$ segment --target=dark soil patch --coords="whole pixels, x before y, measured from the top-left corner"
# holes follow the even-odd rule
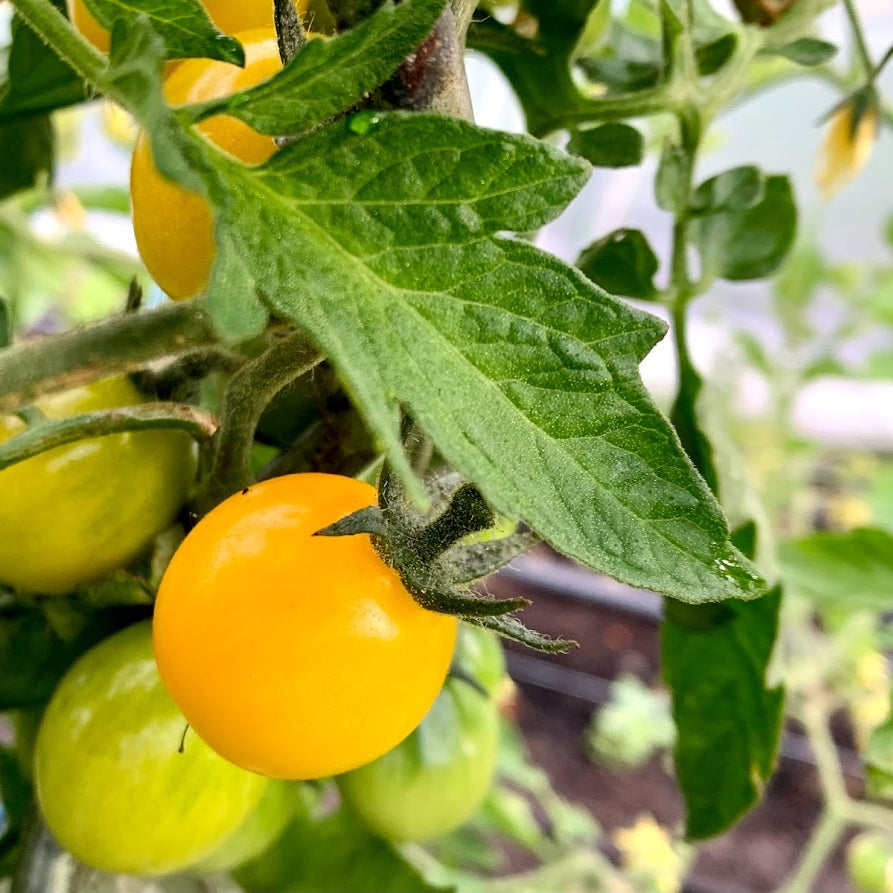
[[[586,806],[607,831],[632,824],[642,813],[652,813],[660,823],[679,827],[683,818],[683,804],[665,761],[658,759],[633,772],[616,772],[588,761],[583,748],[583,735],[605,683],[621,673],[633,673],[652,683],[659,675],[659,646],[656,620],[610,607],[582,602],[544,589],[537,591],[513,578],[490,578],[487,589],[496,596],[523,593],[534,600],[523,616],[526,623],[546,633],[575,637],[582,647],[566,656],[532,658],[530,652],[510,646],[509,666],[520,687],[519,721],[534,758],[548,770],[556,789],[570,800]],[[726,834],[701,846],[689,879],[689,893],[770,893],[779,887],[796,864],[819,813],[822,803],[816,773],[807,760],[783,757],[761,803]],[[813,893],[854,893],[845,876],[842,845],[826,865]],[[555,673],[549,664],[577,671],[570,674]]]

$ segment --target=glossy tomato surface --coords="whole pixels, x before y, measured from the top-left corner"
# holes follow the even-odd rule
[[[205,198],[168,180],[155,167],[148,138],[142,131],[137,140],[132,161],[130,183],[133,225],[140,256],[154,279],[171,298],[178,300],[195,296],[205,287],[215,254],[212,214]],[[244,68],[228,63],[203,59],[185,59],[164,79],[165,98],[173,106],[222,97],[262,82],[282,68],[275,31],[271,28],[239,32],[235,35],[244,46],[247,61]],[[267,160],[276,150],[274,139],[258,133],[233,117],[217,114],[198,125],[199,131],[225,152],[246,163],[256,164]]]
[[[469,819],[483,800],[493,781],[499,740],[499,715],[494,696],[504,675],[504,663],[499,642],[493,634],[463,624],[454,663],[488,689],[486,696],[462,679],[450,677],[434,704],[417,729],[395,748],[376,760],[338,778],[338,784],[344,799],[372,831],[394,842],[421,841],[449,833]]]
[[[44,593],[63,593],[82,583],[96,580],[131,561],[172,521],[184,501],[195,472],[195,449],[190,437],[183,432],[162,430],[121,433],[79,441],[53,449],[0,471],[0,531],[0,582],[21,590]],[[145,399],[127,377],[116,377],[37,400],[35,405],[51,420],[92,411],[139,404]],[[25,424],[16,416],[0,416],[0,443],[24,430]]]
[[[160,681],[153,656],[149,621],[129,627],[103,641],[75,663],[54,693],[40,726],[35,753],[35,781],[41,810],[51,831],[64,847],[90,866],[109,871],[145,875],[157,875],[180,870],[211,854],[238,829],[258,804],[270,781],[227,763],[190,730],[185,737],[183,752],[178,752],[186,722]]]
[[[308,472],[260,482],[220,504],[193,529],[174,556],[158,592],[154,623],[155,648],[162,679],[191,724],[219,753],[240,766],[275,777],[301,779],[325,777],[352,769],[386,752],[414,730],[434,701],[448,671],[456,634],[456,619],[421,608],[406,590],[397,572],[383,562],[368,536],[316,537],[314,532],[377,500],[375,488],[352,478]]]

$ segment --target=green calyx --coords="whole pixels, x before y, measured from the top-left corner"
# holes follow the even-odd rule
[[[432,483],[432,508],[420,514],[409,505],[398,479],[385,467],[379,483],[379,504],[359,510],[316,532],[317,536],[347,536],[367,534],[386,563],[396,569],[407,589],[422,607],[440,613],[450,614],[542,651],[552,652],[565,651],[577,644],[571,641],[553,639],[529,629],[510,615],[530,604],[526,598],[497,599],[472,589],[469,585],[497,570],[539,540],[527,529],[502,538],[479,543],[463,544],[464,538],[495,526],[496,518],[477,487],[452,473]]]

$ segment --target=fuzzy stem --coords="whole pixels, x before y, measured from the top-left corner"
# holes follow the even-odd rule
[[[0,470],[60,446],[86,439],[124,432],[163,429],[176,429],[183,430],[199,441],[208,440],[217,428],[216,420],[192,406],[167,403],[149,403],[134,406],[90,412],[54,421],[44,421],[32,426],[0,445]]]
[[[277,393],[323,360],[317,349],[308,344],[303,335],[298,334],[282,339],[253,362],[245,366],[233,376],[226,393],[220,428],[216,437],[213,466],[206,478],[205,486],[197,501],[198,511],[203,514],[234,493],[251,483],[251,455],[255,431],[263,411]]]
[[[21,343],[0,351],[0,412],[8,412],[28,403],[43,394],[79,386],[108,376],[136,371],[155,359],[185,355],[220,343],[206,314],[204,300],[195,300],[167,305],[157,310],[119,316],[89,327]]]
[[[75,31],[62,13],[47,0],[13,0],[13,5],[22,19],[49,45],[51,49],[85,80],[100,88],[107,88],[105,76],[108,63],[106,56],[98,51]]]

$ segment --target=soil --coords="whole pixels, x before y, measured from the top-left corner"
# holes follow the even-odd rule
[[[616,772],[591,762],[583,751],[583,736],[596,704],[605,698],[607,681],[623,672],[634,673],[650,683],[659,681],[657,619],[575,599],[507,577],[489,579],[487,589],[496,596],[523,593],[534,600],[524,614],[525,623],[548,634],[570,636],[582,643],[578,651],[547,658],[510,645],[509,668],[520,688],[519,721],[534,758],[549,771],[555,788],[568,799],[586,806],[609,834],[616,827],[629,826],[643,813],[651,813],[662,824],[681,828],[684,806],[665,760],[655,759],[639,770]],[[723,836],[701,845],[685,887],[686,893],[771,893],[779,887],[796,864],[822,806],[818,779],[800,738],[799,747],[788,747],[759,805]],[[812,893],[856,893],[845,877],[843,841],[826,865]]]

